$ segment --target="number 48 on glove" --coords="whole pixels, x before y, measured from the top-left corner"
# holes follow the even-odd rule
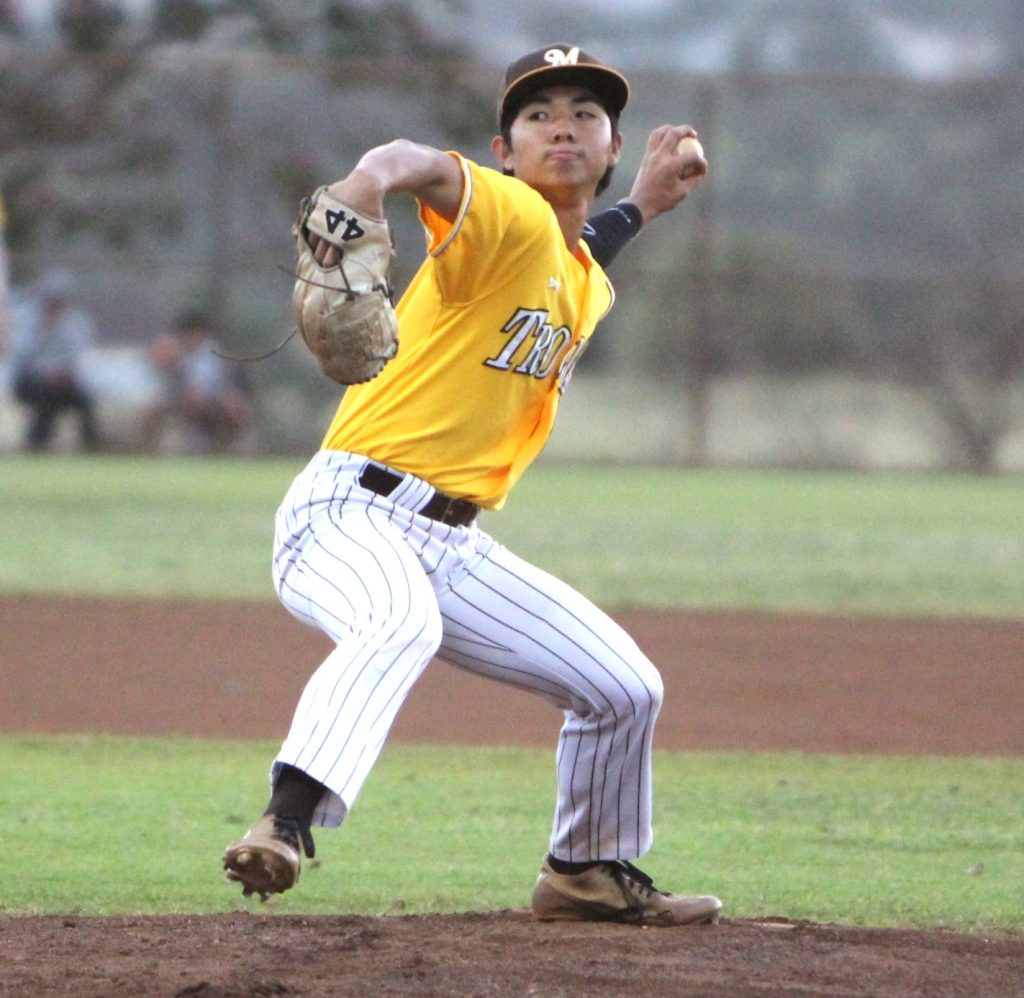
[[[330,379],[345,385],[361,384],[377,376],[398,350],[397,324],[390,274],[395,252],[387,222],[365,216],[329,196],[324,186],[303,201],[293,230],[298,254],[292,300],[293,313],[298,330],[323,371]],[[308,243],[310,234],[335,246],[341,258],[336,265],[325,268],[318,263]]]

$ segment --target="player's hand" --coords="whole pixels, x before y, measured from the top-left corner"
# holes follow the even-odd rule
[[[317,262],[322,268],[326,269],[336,266],[340,260],[340,251],[335,246],[311,232],[306,232],[306,240]]]
[[[372,218],[383,218],[383,195],[381,185],[376,178],[357,168],[346,177],[331,184],[328,189],[332,197],[346,204]],[[305,237],[314,258],[320,267],[326,269],[336,266],[340,262],[341,252],[339,248],[312,232],[306,231]]]
[[[657,216],[673,209],[697,187],[708,172],[707,161],[692,163],[676,149],[681,138],[688,136],[697,137],[697,131],[689,125],[663,125],[651,132],[645,153],[627,200],[635,204],[642,214],[645,225]],[[684,168],[689,167],[695,171],[683,178]]]

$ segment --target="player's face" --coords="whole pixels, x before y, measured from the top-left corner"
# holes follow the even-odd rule
[[[617,162],[621,145],[621,135],[613,134],[609,117],[592,92],[582,87],[558,86],[539,90],[521,107],[510,125],[511,146],[499,138],[495,140],[495,151],[504,168],[512,171],[515,176],[543,193],[573,192],[593,197],[597,185],[607,170]]]

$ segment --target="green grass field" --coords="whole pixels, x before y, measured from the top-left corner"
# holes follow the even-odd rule
[[[980,615],[1024,619],[1024,479],[1003,478],[632,468],[539,465],[523,479],[503,511],[482,517],[483,526],[517,552],[551,570],[605,606],[645,605],[912,615]],[[269,550],[274,510],[304,460],[255,462],[155,461],[133,458],[37,460],[7,457],[0,473],[0,592],[273,598],[269,581]]]
[[[485,517],[485,526],[508,544],[610,606],[636,605],[1024,618],[1024,544],[1021,533],[1021,480],[663,469],[558,468],[543,465],[531,471],[504,512]],[[1024,760],[875,758],[760,754],[662,753],[656,761],[656,847],[644,865],[665,886],[721,893],[733,918],[773,915],[860,924],[1024,929]],[[3,736],[0,823],[0,911],[110,913],[231,911],[244,905],[239,892],[220,882],[218,856],[265,802],[264,772],[275,747],[266,743],[136,740],[95,737],[38,738]],[[272,511],[301,462],[210,462],[7,458],[0,462],[0,593],[272,598],[268,570]],[[388,745],[345,829],[319,833],[319,862],[304,871],[301,889],[272,900],[263,911],[389,913],[523,907],[551,821],[552,753],[497,748],[451,749]]]
[[[344,829],[317,832],[318,860],[304,871],[300,888],[260,906],[222,882],[218,862],[224,847],[263,805],[265,788],[252,776],[263,771],[277,745],[260,742],[231,743],[68,737],[54,739],[4,738],[0,744],[6,763],[0,827],[3,911],[94,914],[228,911],[246,907],[282,913],[381,913],[525,908],[551,817],[552,753],[505,748],[387,747]],[[1024,879],[1024,803],[1019,793],[1024,767],[1019,761],[972,759],[943,760],[764,754],[662,753],[656,761],[657,809],[656,845],[644,867],[667,887],[721,893],[732,917],[782,916],[855,924],[1024,929],[1019,892]]]

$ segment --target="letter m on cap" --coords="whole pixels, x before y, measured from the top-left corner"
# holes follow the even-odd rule
[[[576,65],[579,57],[579,47],[574,47],[566,51],[556,48],[549,49],[544,55],[544,60],[553,66]]]

